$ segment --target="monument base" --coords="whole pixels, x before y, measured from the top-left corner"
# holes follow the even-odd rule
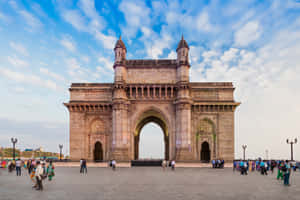
[[[178,148],[180,149],[176,149],[176,160],[179,161],[189,161],[194,160],[193,154],[191,150],[189,149],[191,148]]]
[[[129,155],[129,151],[128,148],[114,148],[111,153],[110,159],[113,159],[117,161],[131,161],[131,159]]]

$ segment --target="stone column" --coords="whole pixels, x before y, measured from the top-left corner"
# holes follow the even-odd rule
[[[188,160],[192,160],[193,158],[192,148],[191,139],[191,104],[187,102],[178,102],[176,106],[176,156],[176,160],[179,160],[183,161]]]
[[[191,136],[191,102],[189,92],[189,88],[188,83],[186,83],[180,82],[182,83],[178,83],[178,91],[177,98],[175,102],[176,106],[176,135],[175,133],[176,139],[176,160],[186,161],[189,160],[193,160],[192,144],[191,141],[192,141]],[[172,92],[172,87],[171,90]]]
[[[121,161],[129,161],[130,159],[130,148],[129,150],[130,145],[128,128],[128,119],[127,115],[128,111],[128,102],[126,98],[126,93],[123,84],[115,84],[114,88],[113,99],[113,123],[111,154],[111,159],[115,159]]]

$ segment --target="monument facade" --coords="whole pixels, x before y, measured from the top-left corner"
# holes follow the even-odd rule
[[[169,160],[174,159],[180,161],[206,161],[219,158],[229,161],[234,159],[234,112],[239,103],[234,101],[234,88],[232,82],[190,82],[189,75],[189,46],[182,36],[177,48],[177,59],[135,60],[126,59],[127,49],[120,37],[115,46],[114,79],[114,83],[73,83],[70,88],[70,101],[64,105],[69,109],[70,119],[70,156],[73,161],[83,158],[90,160],[107,160],[114,159],[124,161],[139,159],[139,139],[142,128],[149,122],[153,122],[159,125],[164,133],[165,159]]]

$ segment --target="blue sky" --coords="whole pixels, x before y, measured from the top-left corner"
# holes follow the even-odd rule
[[[264,156],[267,148],[273,157],[285,157],[289,155],[289,148],[285,143],[285,138],[300,136],[300,105],[300,4],[299,0],[255,1],[222,1],[218,0],[208,1],[191,0],[179,1],[96,1],[90,0],[68,1],[63,0],[41,1],[24,0],[20,1],[8,0],[0,0],[0,87],[1,91],[0,118],[0,146],[10,146],[9,137],[14,136],[20,139],[19,148],[43,146],[48,151],[58,151],[59,142],[68,147],[68,113],[61,103],[69,100],[68,88],[71,82],[111,82],[113,78],[113,47],[120,34],[127,47],[127,58],[176,58],[176,46],[182,34],[190,45],[191,81],[232,81],[236,87],[235,99],[242,102],[236,114],[236,157],[241,157],[241,144],[248,144],[248,153],[250,157]],[[295,148],[295,157],[300,159],[300,143]]]

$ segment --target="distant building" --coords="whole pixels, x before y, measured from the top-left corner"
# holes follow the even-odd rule
[[[32,152],[34,150],[32,149],[25,149],[24,152]]]
[[[43,147],[38,147],[40,148],[35,149],[35,151],[40,152],[44,152],[44,151]]]

